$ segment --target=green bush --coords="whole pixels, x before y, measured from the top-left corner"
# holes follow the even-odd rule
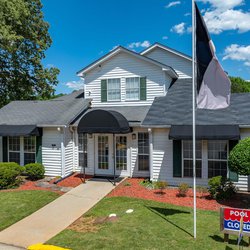
[[[208,190],[210,194],[214,199],[223,200],[229,199],[236,193],[236,189],[235,185],[231,181],[224,177],[220,176],[216,176],[212,178],[211,178],[208,183],[209,184],[209,188]]]
[[[162,191],[168,187],[168,183],[165,181],[158,181],[154,183],[155,187],[156,188],[162,190]]]
[[[231,151],[229,157],[228,165],[230,170],[237,173],[241,175],[250,175],[250,138],[248,138],[241,140]]]
[[[44,176],[45,170],[43,165],[39,163],[29,163],[31,164],[26,164],[25,167],[25,172],[29,179],[34,180],[42,179]]]
[[[12,188],[13,187],[17,186],[20,182],[21,181],[17,178],[21,173],[23,169],[20,166],[20,165],[14,162],[2,162],[4,163],[0,163],[0,189]]]
[[[197,186],[197,190],[201,195],[201,197],[206,196],[204,195],[208,192],[208,188],[203,186]]]
[[[183,197],[185,197],[186,196],[189,189],[189,185],[186,183],[180,183],[178,187],[178,196]]]

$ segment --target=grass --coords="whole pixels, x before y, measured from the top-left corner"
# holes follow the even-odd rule
[[[0,231],[4,229],[25,217],[29,215],[50,202],[57,198],[59,195],[53,192],[45,191],[16,191],[14,192],[0,192]]]
[[[69,248],[74,250],[91,249],[180,249],[191,250],[208,249],[215,250],[225,249],[229,250],[238,248],[235,236],[230,236],[229,244],[223,243],[223,235],[219,229],[219,212],[197,210],[197,238],[195,241],[192,236],[193,230],[193,223],[192,208],[181,207],[153,201],[122,197],[113,197],[111,198],[105,198],[101,201],[84,216],[88,218],[98,218],[107,216],[112,213],[116,213],[119,218],[116,222],[106,222],[98,226],[98,230],[83,232],[78,232],[74,230],[67,229],[48,241],[48,243],[63,247]],[[132,214],[126,214],[125,211],[130,208],[135,210]],[[246,240],[242,244],[246,247]]]

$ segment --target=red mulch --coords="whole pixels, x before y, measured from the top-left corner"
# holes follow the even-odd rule
[[[19,191],[26,190],[45,190],[55,192],[59,194],[64,194],[63,192],[59,191],[52,190],[51,188],[37,187],[36,185],[37,181],[29,181],[25,180],[18,188],[13,189],[1,190],[1,192]],[[68,177],[57,183],[57,186],[66,187],[76,187],[82,183],[83,183],[84,179],[82,174],[76,173],[74,173],[74,174]],[[60,178],[54,178],[48,183],[52,184],[57,180]],[[90,176],[86,175],[86,180],[92,177],[93,176]]]
[[[143,179],[139,178],[128,178],[128,179],[115,188],[107,197],[122,196],[139,198],[151,200],[168,203],[176,205],[181,206],[193,207],[193,194],[192,189],[189,190],[186,197],[178,197],[178,189],[169,187],[163,191],[165,193],[161,194],[158,190],[150,190],[139,184]],[[235,197],[230,202],[219,203],[215,200],[210,198],[208,194],[202,197],[202,193],[197,193],[197,208],[200,209],[218,211],[220,207],[224,206],[237,207],[245,208],[250,203],[246,204],[243,202],[241,197]],[[247,195],[248,199],[250,198],[249,195]],[[124,185],[128,183],[131,185]]]
[[[67,187],[76,187],[84,182],[84,178],[83,174],[75,173],[74,174],[68,177],[57,183],[58,186]],[[94,176],[86,175],[85,178],[87,180],[93,177]],[[54,179],[49,183],[52,183],[58,179],[59,178],[56,178]]]

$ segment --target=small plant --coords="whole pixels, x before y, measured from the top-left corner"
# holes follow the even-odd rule
[[[186,183],[180,183],[178,187],[178,196],[181,197],[186,197],[187,193],[189,189],[189,185]]]
[[[132,184],[131,183],[126,181],[123,185],[126,186],[131,186]]]
[[[5,163],[0,163],[0,189],[12,188],[17,186],[20,184],[20,180],[17,177],[21,174],[22,170],[22,169],[19,164],[18,164],[14,162],[3,162]]]
[[[154,182],[153,182],[148,179],[144,179],[144,180],[140,182],[140,186],[141,185],[148,189],[154,189],[155,187],[154,186]]]
[[[208,188],[204,186],[197,186],[197,191],[201,194],[201,198],[202,196],[203,198],[208,191]]]
[[[45,170],[43,165],[39,163],[29,163],[31,164],[26,164],[25,167],[25,172],[29,179],[31,180],[35,180],[42,179],[44,176]]]
[[[235,185],[231,181],[224,177],[220,176],[216,176],[212,178],[211,178],[208,183],[209,184],[209,188],[208,190],[211,196],[215,199],[222,200],[226,200],[231,198],[236,192],[237,191]]]
[[[157,189],[160,189],[161,194],[163,194],[163,190],[167,188],[168,187],[168,183],[165,181],[158,181],[154,183],[154,187]]]

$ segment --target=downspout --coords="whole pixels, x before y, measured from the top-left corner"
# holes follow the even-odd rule
[[[75,144],[76,140],[75,135],[76,132],[74,127],[69,127],[70,131],[72,134],[72,145],[73,155],[72,153],[73,157],[72,164],[73,164],[73,168],[72,169],[74,173],[75,171]]]
[[[153,142],[152,129],[150,128],[148,128],[149,138],[149,164],[150,176],[150,180],[153,180]]]
[[[61,167],[62,165],[61,170],[61,177],[64,177],[65,175],[65,130],[66,126],[63,126],[62,129],[64,131],[61,131]]]

